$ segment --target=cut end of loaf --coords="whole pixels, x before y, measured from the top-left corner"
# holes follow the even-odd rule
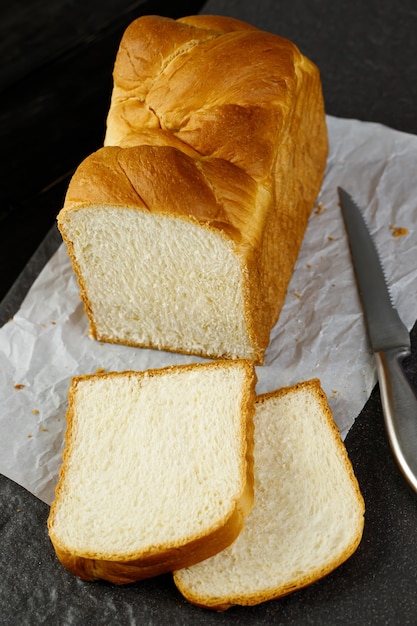
[[[245,315],[247,292],[246,280],[234,242],[215,229],[198,225],[196,221],[115,206],[98,205],[88,210],[71,210],[61,216],[60,227],[80,277],[81,291],[89,318],[91,333],[97,340],[221,358],[245,358],[259,360],[259,355],[252,339],[248,320]]]
[[[127,372],[74,378],[70,391],[66,443],[60,477],[48,522],[49,534],[59,559],[68,569],[86,580],[101,578],[118,583],[130,582],[176,569],[179,564],[194,563],[215,553],[232,542],[240,531],[253,502],[252,418],[255,380],[253,366],[247,361],[221,361],[214,363],[171,367],[139,373]]]
[[[324,394],[317,379],[259,397],[256,405],[255,424],[255,503],[242,532],[232,545],[206,561],[175,573],[174,578],[177,587],[190,602],[203,607],[219,610],[224,610],[236,604],[251,605],[281,597],[308,585],[328,574],[353,554],[361,539],[364,522],[364,503],[350,462],[334,422]]]

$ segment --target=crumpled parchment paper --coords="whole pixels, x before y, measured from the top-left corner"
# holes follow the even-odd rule
[[[395,304],[409,330],[417,318],[417,195],[414,187],[417,171],[417,137],[396,131],[377,124],[328,117],[330,151],[325,179],[316,207],[312,214],[279,321],[273,331],[264,366],[257,368],[259,394],[314,377],[320,379],[337,423],[344,438],[365,403],[376,381],[376,370],[369,346],[343,222],[338,204],[337,187],[342,186],[353,195],[361,207],[376,242]],[[0,471],[47,503],[52,501],[61,461],[68,387],[72,376],[104,369],[109,371],[138,370],[203,360],[197,357],[98,343],[87,336],[87,322],[65,246],[61,245],[37,279],[15,316],[0,329]]]

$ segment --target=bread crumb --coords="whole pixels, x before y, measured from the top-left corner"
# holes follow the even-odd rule
[[[47,428],[43,427],[40,427],[40,431],[45,432],[47,432]]]
[[[34,436],[32,434],[28,434],[27,437],[27,438],[31,438]]]
[[[315,208],[315,213],[316,215],[320,215],[324,208],[323,204],[320,201]]]
[[[105,373],[106,369],[107,368],[101,367],[97,369],[95,373],[97,374],[101,374]]]
[[[335,239],[331,236],[328,236],[328,241],[332,241]]]
[[[22,509],[18,508],[17,507],[16,512],[20,513],[21,511],[22,513]]]
[[[396,227],[392,225],[391,224],[390,229],[394,237],[400,237],[405,235],[409,232],[408,228],[400,227]]]
[[[16,390],[20,390],[24,388],[26,386],[23,384],[18,384],[14,385],[14,387]]]
[[[39,410],[37,409],[33,409],[32,412],[34,415],[38,415],[39,414]]]
[[[302,299],[302,295],[296,292],[294,292],[295,297],[298,297],[296,298]]]

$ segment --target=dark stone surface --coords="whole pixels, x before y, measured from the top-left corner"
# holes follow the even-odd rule
[[[103,582],[84,583],[65,570],[58,562],[48,538],[46,524],[49,508],[22,488],[0,475],[0,625],[46,624],[55,625],[86,624],[90,626],[170,624],[174,626],[240,624],[245,626],[274,624],[331,626],[342,625],[415,625],[417,613],[417,503],[415,495],[404,482],[390,454],[384,431],[378,388],[376,388],[347,437],[346,444],[366,502],[366,522],[362,541],[356,553],[336,571],[310,587],[279,600],[249,608],[235,607],[221,615],[192,607],[178,593],[169,575],[118,588]],[[406,364],[406,372],[417,389],[417,358],[413,356]],[[417,326],[412,332],[414,356],[417,347]]]
[[[417,498],[404,482],[390,454],[384,430],[379,391],[377,386],[345,441],[367,504],[364,537],[355,555],[337,570],[311,587],[280,600],[249,609],[234,608],[222,615],[195,609],[180,597],[168,576],[120,588],[104,583],[83,583],[64,570],[57,561],[46,532],[47,506],[11,481],[0,475],[0,622],[2,626],[49,624],[127,625],[250,624],[348,625],[417,624]],[[53,224],[63,199],[69,175],[84,155],[100,145],[111,84],[111,69],[120,34],[128,22],[141,12],[169,14],[198,12],[202,3],[120,2],[47,2],[29,0],[9,4],[7,18],[0,21],[0,48],[6,61],[0,69],[0,135],[3,147],[0,180],[0,299],[14,285],[0,307],[1,323],[11,316],[36,276],[60,241]],[[380,122],[404,131],[415,133],[417,92],[417,5],[410,0],[402,1],[288,0],[250,2],[210,0],[203,7],[203,12],[229,14],[290,38],[321,67],[328,114]],[[417,390],[417,327],[412,331],[413,355],[405,364],[408,376]]]

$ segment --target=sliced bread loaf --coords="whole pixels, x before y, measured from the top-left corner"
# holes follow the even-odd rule
[[[245,523],[245,527],[235,542],[221,553],[195,566],[178,571],[174,575],[175,583],[184,596],[194,604],[222,611],[235,604],[251,605],[283,596],[312,583],[332,571],[354,552],[361,539],[364,521],[364,503],[346,451],[333,420],[326,398],[317,380],[313,380],[260,397],[256,403],[255,426],[255,504]]]
[[[278,319],[310,214],[323,179],[328,148],[326,121],[319,70],[290,41],[232,18],[200,15],[175,20],[156,16],[141,16],[128,27],[120,44],[114,68],[114,83],[104,147],[86,158],[74,174],[57,221],[78,278],[92,337],[99,340],[202,355],[214,358],[248,358],[262,364],[272,328]]]
[[[48,521],[49,534],[57,555],[64,566],[85,580],[104,579],[117,583],[127,583],[184,567],[211,556],[231,543],[240,532],[253,501],[253,423],[255,375],[253,365],[247,361],[240,360],[169,367],[158,370],[86,376],[73,379],[69,394],[66,441],[59,481]]]

